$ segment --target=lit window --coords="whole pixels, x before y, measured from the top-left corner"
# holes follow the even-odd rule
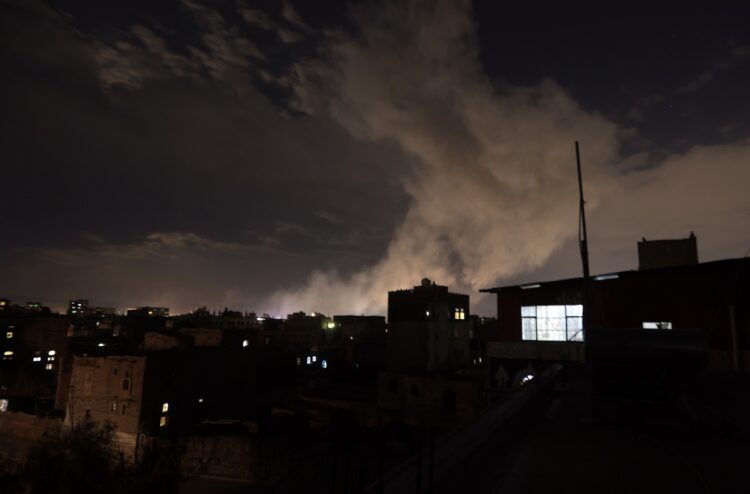
[[[7,399],[0,399],[0,412],[7,412],[8,410],[8,403],[9,403]]]
[[[673,329],[672,323],[670,322],[643,322],[642,325],[643,329]]]
[[[98,342],[98,347],[105,347],[106,345],[105,343],[101,342],[99,344]]]
[[[326,360],[322,360],[321,363],[321,367],[324,369],[328,368],[327,367],[327,362]]]
[[[13,358],[14,352],[12,351],[4,351],[3,354],[3,360],[12,360]]]
[[[50,350],[48,353],[49,356],[54,356],[56,355],[56,351],[54,350]]]
[[[164,427],[168,425],[168,417],[164,416],[161,416],[160,419],[159,425],[160,427]]]
[[[309,365],[311,364],[311,357],[309,356],[307,356],[306,360],[306,364]]]
[[[45,370],[53,370],[54,368],[54,364],[48,363],[45,366]]]
[[[117,410],[117,402],[115,401],[113,401],[111,405],[111,412],[115,413]]]
[[[41,356],[35,356],[34,358],[33,356],[33,361],[36,362],[40,362],[42,360]]]
[[[582,318],[583,308],[581,304],[575,305],[526,306],[521,307],[522,327],[522,340],[553,341],[583,341],[583,323]]]
[[[312,357],[312,361],[314,364],[317,360],[317,358],[314,354]]]
[[[335,327],[335,322],[331,321],[330,320],[327,324],[327,328],[330,329],[334,329]]]
[[[242,343],[242,347],[247,347],[249,344],[249,342],[246,338]]]
[[[7,333],[6,331],[6,338],[9,339],[13,338],[14,334],[12,331],[8,331]]]
[[[354,336],[350,336],[349,339],[353,341],[354,340]]]
[[[198,403],[203,403],[204,401],[204,399],[203,398],[199,398],[198,401]]]
[[[297,357],[296,360],[297,367],[298,366],[302,365],[301,364],[301,357]]]
[[[162,405],[162,413],[165,413],[169,411],[169,404],[168,402],[164,402]]]
[[[454,320],[465,320],[465,310],[462,308],[455,308],[454,311]]]
[[[425,311],[425,316],[428,317],[430,317],[430,311],[428,310]]]
[[[528,374],[521,379],[520,385],[522,386],[534,379],[534,375],[532,374]]]

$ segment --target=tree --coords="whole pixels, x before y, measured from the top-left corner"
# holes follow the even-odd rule
[[[69,428],[60,426],[52,428],[46,431],[41,441],[29,453],[23,475],[29,494],[55,493],[66,494],[110,493],[116,490],[117,479],[124,469],[114,442],[114,426],[110,423],[100,424],[85,420]]]

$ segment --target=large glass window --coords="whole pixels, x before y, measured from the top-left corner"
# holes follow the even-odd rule
[[[550,305],[546,306],[521,306],[522,326],[522,340],[553,341],[583,341],[582,305]]]

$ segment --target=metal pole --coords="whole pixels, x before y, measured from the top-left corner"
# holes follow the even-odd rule
[[[590,314],[589,285],[589,279],[590,275],[585,210],[585,204],[582,181],[582,176],[580,159],[579,142],[575,141],[576,158],[579,193],[579,244],[582,263],[583,273],[582,302],[583,309],[582,320],[583,329],[582,330],[586,354],[586,360],[589,361],[589,347],[587,334],[589,329],[589,323],[591,319]]]

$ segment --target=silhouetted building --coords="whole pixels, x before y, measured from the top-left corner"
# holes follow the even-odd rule
[[[39,411],[51,412],[54,405],[54,397],[61,365],[67,354],[68,344],[66,336],[67,332],[67,320],[63,317],[32,313],[16,313],[16,317],[0,317],[0,353],[3,357],[0,361],[0,398],[7,399],[11,409],[30,412]]]
[[[684,239],[648,240],[644,239],[638,243],[639,270],[643,270],[677,266],[698,264],[698,257],[697,240],[695,235],[692,231],[689,237]]]
[[[387,369],[393,371],[431,371],[456,369],[470,365],[470,348],[469,340],[471,325],[469,318],[469,295],[450,293],[447,287],[437,285],[425,278],[421,284],[409,290],[401,290],[388,292],[388,317],[389,331],[387,340],[386,361]]]
[[[127,315],[136,317],[140,316],[155,317],[169,317],[169,308],[163,307],[153,307],[148,306],[144,307],[139,307],[135,309],[127,309]]]
[[[750,258],[742,258],[687,265],[611,273],[593,276],[590,285],[589,311],[586,320],[589,327],[583,328],[586,335],[592,334],[599,329],[631,329],[657,331],[698,330],[704,335],[708,347],[709,367],[715,369],[750,368]],[[499,287],[481,291],[497,294],[498,326],[501,342],[535,341],[542,342],[574,342],[580,339],[583,318],[582,307],[582,278]],[[558,346],[558,350],[571,353],[571,347]],[[550,347],[538,350],[549,354]]]
[[[71,300],[68,307],[67,314],[70,316],[82,316],[88,307],[89,301],[86,299],[77,299],[75,300]]]

